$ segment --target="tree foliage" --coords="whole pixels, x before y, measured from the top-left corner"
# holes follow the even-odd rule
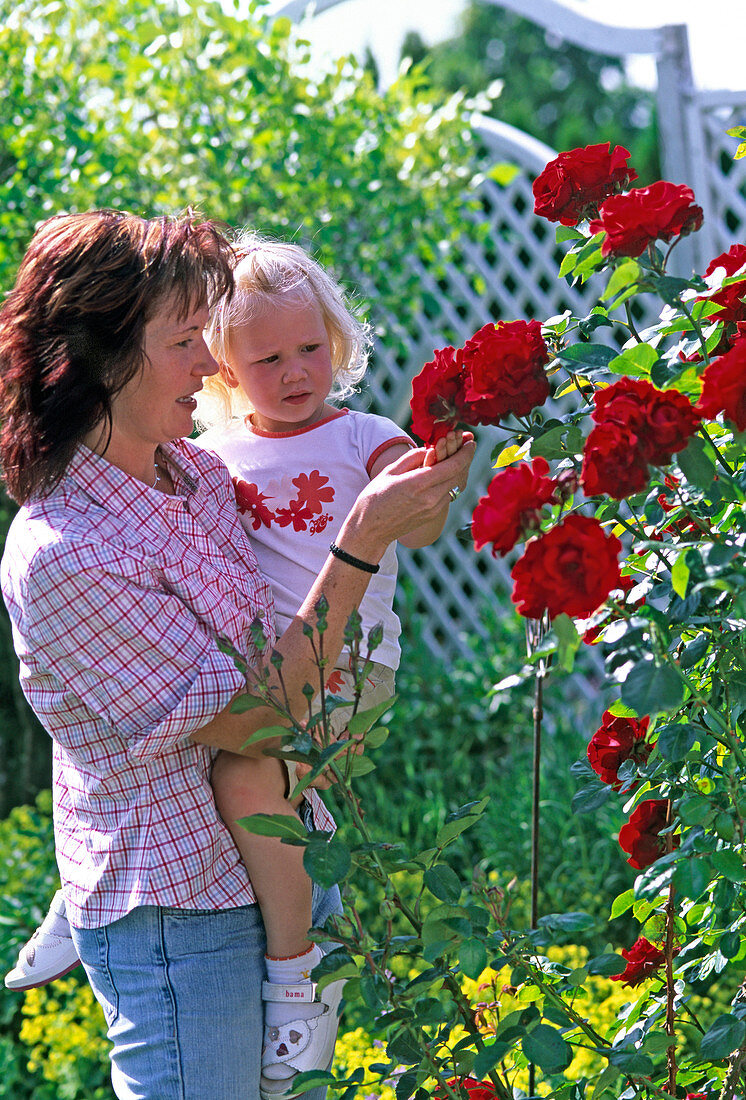
[[[423,64],[432,85],[451,91],[464,88],[469,94],[478,94],[498,80],[503,85],[490,113],[559,150],[608,141],[626,146],[633,153],[642,184],[658,178],[660,173],[653,96],[649,91],[632,86],[626,78],[623,59],[591,52],[567,42],[530,21],[483,0],[472,0],[462,17],[458,36],[428,49],[416,33],[411,33],[404,42],[403,54]]]

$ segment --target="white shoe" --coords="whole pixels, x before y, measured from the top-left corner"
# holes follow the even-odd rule
[[[260,1092],[263,1100],[291,1100],[296,1094],[292,1090],[293,1079],[299,1073],[317,1069],[326,1071],[331,1068],[339,1023],[339,1007],[345,980],[339,980],[328,984],[320,995],[316,996],[316,983],[283,984],[263,982],[262,995],[264,1001],[301,1004],[318,1006],[318,1012],[301,1019],[278,1025],[265,1025]]]
[[[5,987],[14,990],[24,990],[38,987],[63,976],[81,963],[70,935],[62,892],[58,891],[43,922],[20,951],[16,965],[4,978]]]

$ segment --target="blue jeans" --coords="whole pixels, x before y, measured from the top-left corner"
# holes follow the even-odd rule
[[[119,1100],[258,1100],[262,1035],[261,983],[264,977],[265,933],[258,905],[226,910],[187,910],[149,906],[139,907],[112,924],[96,929],[72,929],[73,938],[95,995],[103,1009],[111,1042],[112,1086]],[[321,926],[331,914],[342,910],[337,886],[326,892],[314,884],[314,926]],[[308,1100],[323,1100],[325,1089],[307,1093]]]

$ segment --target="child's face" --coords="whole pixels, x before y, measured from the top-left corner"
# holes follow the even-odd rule
[[[235,330],[231,338],[231,362],[225,372],[227,380],[244,391],[253,409],[252,422],[256,427],[273,432],[296,430],[313,424],[325,415],[325,402],[332,385],[332,367],[329,339],[320,309],[315,300],[305,303],[297,298],[276,297],[268,310],[250,323]]]

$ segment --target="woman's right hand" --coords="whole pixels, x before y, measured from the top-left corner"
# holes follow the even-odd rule
[[[475,443],[472,433],[464,432],[462,445],[456,452],[433,465],[425,465],[427,450],[423,448],[411,450],[387,467],[364,488],[337,538],[341,546],[353,539],[359,555],[365,559],[365,548],[371,561],[377,561],[391,542],[435,520],[449,501],[449,490],[456,487],[462,490],[466,487],[469,469],[475,453]]]

